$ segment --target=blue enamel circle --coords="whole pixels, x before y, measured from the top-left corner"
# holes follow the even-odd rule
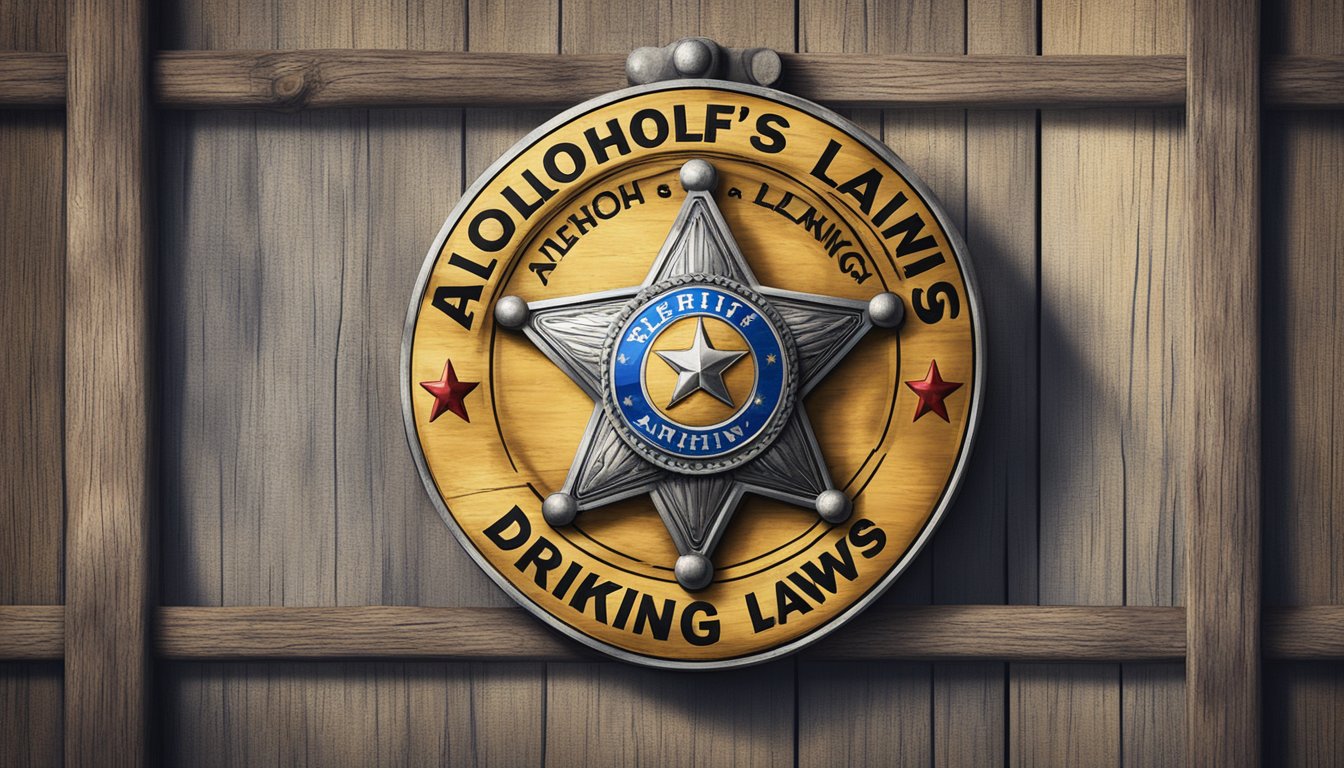
[[[785,354],[785,341],[765,313],[754,301],[722,285],[692,283],[670,289],[651,298],[631,314],[620,329],[609,364],[613,403],[630,434],[658,451],[671,456],[692,460],[710,459],[734,453],[752,443],[767,428],[787,396],[789,355]],[[707,426],[691,426],[680,423],[651,400],[644,378],[647,361],[660,334],[682,318],[713,318],[730,325],[746,341],[750,355],[738,364],[755,366],[754,389],[725,421]]]

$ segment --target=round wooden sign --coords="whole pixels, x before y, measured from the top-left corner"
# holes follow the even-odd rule
[[[775,90],[696,79],[621,90],[568,110],[517,144],[468,190],[430,249],[409,308],[401,365],[404,415],[414,457],[439,512],[471,556],[514,600],[567,635],[621,659],[661,667],[720,668],[760,662],[812,643],[859,612],[895,580],[927,540],[956,493],[976,426],[983,378],[982,321],[963,241],[927,189],[891,151],[833,112]]]

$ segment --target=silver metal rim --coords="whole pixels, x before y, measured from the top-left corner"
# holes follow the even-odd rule
[[[709,670],[739,668],[759,664],[790,655],[825,638],[869,607],[906,571],[934,533],[959,492],[978,431],[982,406],[986,364],[980,300],[973,269],[969,260],[966,243],[939,200],[906,163],[889,148],[844,117],[820,105],[774,89],[719,80],[689,79],[659,82],[617,90],[571,107],[532,131],[502,155],[466,189],[430,246],[413,290],[404,329],[400,360],[402,410],[407,439],[418,473],[436,510],[469,556],[509,597],[560,633],[616,659],[654,668],[684,670]],[[962,274],[971,313],[972,338],[976,372],[965,438],[945,492],[920,534],[886,575],[840,614],[810,634],[766,651],[734,658],[709,661],[680,661],[636,654],[585,635],[554,616],[517,590],[477,549],[450,513],[429,471],[417,437],[411,401],[410,356],[418,311],[439,253],[454,225],[486,185],[523,151],[564,124],[595,109],[643,94],[695,88],[741,93],[785,104],[835,125],[888,163],[920,194],[946,234]]]

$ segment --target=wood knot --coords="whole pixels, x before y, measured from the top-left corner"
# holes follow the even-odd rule
[[[301,104],[304,100],[308,85],[308,79],[303,71],[281,74],[273,80],[273,92],[277,99],[287,104],[294,105]]]

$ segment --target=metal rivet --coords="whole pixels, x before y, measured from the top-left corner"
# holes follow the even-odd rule
[[[525,301],[517,296],[510,295],[502,298],[496,303],[494,314],[496,321],[505,328],[516,329],[523,327],[529,319],[530,311]]]
[[[549,495],[544,501],[542,507],[543,516],[547,523],[553,527],[560,527],[571,524],[578,513],[578,506],[576,501],[570,494],[558,492]]]
[[[675,576],[680,584],[689,591],[698,591],[709,585],[713,578],[714,568],[710,559],[699,553],[688,553],[678,557],[674,567]]]
[[[712,191],[717,183],[717,171],[711,163],[701,159],[694,159],[685,163],[680,170],[680,181],[686,191]]]
[[[713,53],[703,40],[689,38],[679,42],[673,52],[672,59],[673,65],[678,73],[686,77],[702,77],[707,74],[713,60]]]
[[[903,303],[899,296],[890,292],[882,292],[872,297],[869,302],[868,309],[868,315],[874,325],[885,328],[895,328],[901,325],[904,319],[905,311]]]
[[[852,509],[852,504],[849,498],[840,490],[830,489],[824,491],[817,496],[815,504],[818,514],[826,521],[832,523],[841,523],[850,516]]]

